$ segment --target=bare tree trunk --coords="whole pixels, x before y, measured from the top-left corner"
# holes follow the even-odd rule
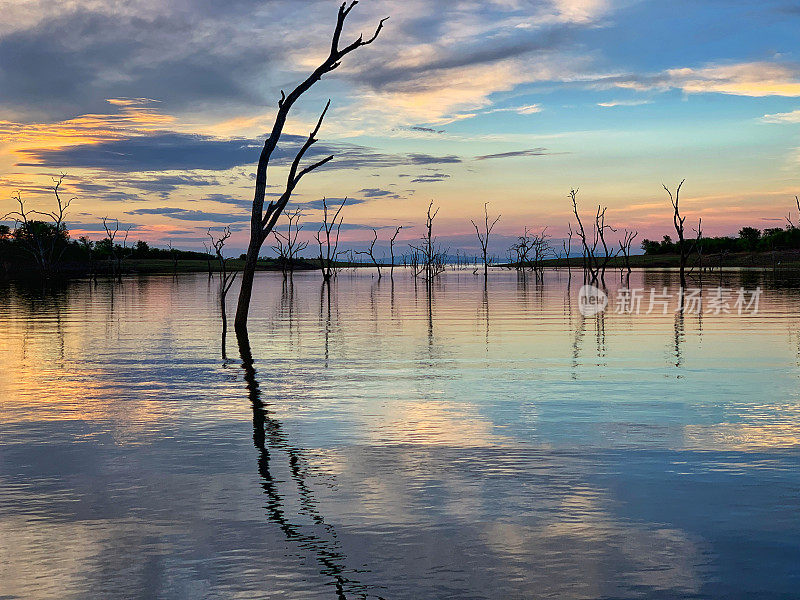
[[[687,258],[687,254],[685,246],[684,231],[684,224],[686,217],[681,216],[679,208],[679,197],[682,186],[685,181],[683,179],[677,187],[674,195],[664,184],[662,186],[668,194],[674,210],[673,217],[673,223],[678,237],[679,255],[679,271],[680,285],[682,289],[686,289],[686,277],[685,273]]]
[[[255,190],[251,216],[251,231],[234,325],[238,333],[246,328],[258,255],[262,246],[290,199],[293,191],[304,175],[332,160],[333,156],[329,156],[300,170],[299,165],[307,150],[317,141],[315,137],[319,130],[330,103],[325,108],[315,128],[298,152],[290,168],[284,193],[274,202],[270,202],[265,211],[264,206],[267,184],[267,172],[270,160],[281,136],[291,108],[298,99],[326,74],[336,69],[346,55],[359,48],[372,43],[378,36],[386,19],[381,20],[373,36],[365,40],[362,35],[349,45],[340,49],[340,40],[345,20],[358,0],[352,0],[349,4],[345,2],[340,6],[328,56],[309,76],[287,95],[282,90],[275,122],[272,130],[263,147],[257,166]]]
[[[471,221],[475,229],[482,252],[484,271],[484,282],[488,282],[488,266],[489,262],[488,257],[488,251],[489,237],[493,228],[500,219],[500,215],[497,216],[491,224],[489,223],[488,210],[488,202],[484,204],[484,228],[482,232],[474,221]]]

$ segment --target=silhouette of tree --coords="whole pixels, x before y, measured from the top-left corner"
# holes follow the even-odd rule
[[[319,248],[319,260],[324,282],[329,282],[336,274],[337,270],[336,265],[336,261],[338,254],[338,248],[339,238],[343,217],[340,217],[340,213],[347,201],[347,198],[344,199],[329,222],[329,211],[326,198],[323,198],[323,222],[316,234],[316,238]],[[324,237],[324,241],[322,234],[323,230],[325,232]]]
[[[340,47],[342,32],[346,19],[358,1],[352,0],[349,4],[345,2],[340,6],[328,56],[322,62],[310,75],[287,95],[282,90],[275,122],[261,152],[256,171],[255,193],[252,206],[250,238],[243,273],[234,327],[239,331],[246,328],[254,278],[258,257],[261,248],[290,199],[294,190],[304,176],[333,159],[332,154],[301,169],[300,163],[315,141],[330,103],[329,99],[316,125],[292,161],[284,191],[278,199],[264,207],[267,184],[267,173],[271,158],[281,136],[291,109],[297,100],[325,75],[339,67],[344,57],[354,51],[375,41],[382,30],[386,18],[380,21],[373,35],[365,40],[362,33],[353,43]]]
[[[302,225],[300,225],[301,209],[297,208],[296,210],[290,213],[286,213],[289,221],[286,234],[278,231],[272,231],[277,243],[271,247],[278,255],[282,272],[284,277],[293,272],[296,259],[300,253],[308,246],[308,242],[300,242],[298,239],[300,230],[302,230]]]
[[[377,243],[378,237],[377,230],[373,228],[374,237],[369,246],[367,250],[363,251],[357,251],[356,254],[359,255],[365,255],[369,257],[374,265],[376,266],[378,275],[378,279],[381,279],[382,275],[380,263],[376,259],[374,252],[375,244]]]
[[[679,205],[681,188],[685,181],[685,179],[679,183],[674,194],[663,183],[662,186],[668,194],[673,208],[673,223],[678,236],[679,266],[679,270],[680,284],[682,289],[686,289],[686,267],[688,254],[684,232],[684,225],[686,217],[681,215]]]
[[[393,273],[395,265],[395,261],[394,246],[398,235],[402,228],[402,226],[397,226],[395,231],[390,240],[390,245],[389,243],[390,251],[390,261],[391,259],[390,268],[390,278],[393,278]]]
[[[45,212],[34,210],[27,210],[20,191],[16,191],[11,198],[18,204],[19,209],[6,214],[0,220],[12,219],[18,224],[13,236],[29,254],[33,257],[42,276],[48,277],[54,274],[57,270],[62,257],[67,247],[68,237],[65,221],[67,210],[74,198],[64,201],[60,194],[60,188],[67,175],[62,173],[58,178],[53,178],[54,185],[52,189],[56,202],[56,208],[50,212]],[[34,215],[50,218],[51,223],[30,218]]]
[[[488,251],[489,238],[492,231],[497,222],[500,220],[501,216],[499,215],[489,224],[488,207],[488,202],[484,204],[484,217],[485,215],[483,231],[481,230],[474,220],[471,221],[476,231],[477,236],[482,252],[484,268],[484,280],[488,281],[488,268],[489,264]]]
[[[231,236],[231,231],[228,225],[219,237],[214,237],[210,228],[208,229],[207,234],[210,239],[210,244],[219,263],[220,277],[219,298],[222,323],[222,356],[224,360],[226,357],[226,352],[227,318],[226,303],[226,297],[237,276],[238,272],[234,271],[230,273],[227,269],[227,260],[224,256],[223,250],[227,241]]]
[[[631,247],[633,242],[638,235],[638,231],[630,231],[625,228],[623,239],[619,241],[620,253],[623,255],[625,268],[629,276],[632,271],[630,261]]]

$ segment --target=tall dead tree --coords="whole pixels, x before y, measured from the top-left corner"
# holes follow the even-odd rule
[[[178,261],[178,257],[177,250],[173,246],[171,240],[168,241],[168,246],[172,260],[173,266],[173,275],[175,276],[177,275]]]
[[[363,251],[356,251],[356,255],[365,255],[369,257],[377,269],[378,279],[380,280],[382,276],[381,265],[377,260],[374,253],[375,246],[377,242],[378,238],[377,230],[373,228],[374,236],[367,250]]]
[[[686,289],[686,273],[685,273],[688,255],[684,231],[685,216],[681,216],[679,205],[680,197],[680,192],[685,179],[679,183],[674,194],[666,185],[662,184],[670,199],[673,209],[673,221],[674,227],[678,236],[679,262],[679,269],[680,285],[682,289]]]
[[[319,248],[319,262],[323,277],[325,283],[329,282],[336,274],[337,270],[338,246],[343,217],[340,217],[340,213],[348,198],[344,199],[329,222],[329,211],[326,198],[323,198],[323,222],[316,234],[316,238]]]
[[[599,273],[601,281],[604,281],[604,277],[607,266],[612,256],[605,238],[605,230],[616,231],[613,227],[605,224],[605,214],[607,207],[602,207],[598,205],[595,221],[594,236],[594,249],[596,250],[599,243],[603,248],[603,261],[599,262],[597,258],[596,252],[592,252],[595,256],[595,265]]]
[[[796,203],[798,212],[798,226],[793,222],[792,217],[791,210],[786,217],[787,222],[790,229],[797,229],[800,224],[800,196],[795,196]]]
[[[341,47],[341,37],[345,22],[352,9],[356,6],[357,0],[340,5],[328,55],[310,75],[287,95],[282,90],[275,122],[261,152],[256,171],[255,191],[251,216],[251,229],[235,320],[235,330],[244,332],[246,328],[254,278],[260,249],[289,201],[294,190],[304,176],[333,159],[332,154],[301,169],[300,164],[305,155],[314,143],[330,103],[328,102],[316,125],[292,161],[284,191],[278,199],[264,207],[267,184],[267,173],[271,158],[281,136],[291,109],[298,99],[326,74],[339,67],[344,57],[359,48],[371,44],[380,34],[386,18],[380,21],[373,35],[365,40],[362,34],[349,45]]]
[[[278,231],[272,231],[277,243],[271,247],[277,253],[283,275],[285,277],[289,274],[293,273],[295,262],[301,252],[308,246],[308,242],[303,242],[299,241],[299,234],[302,229],[302,225],[300,225],[301,209],[297,208],[294,212],[287,213],[288,221],[288,228],[286,234]]]
[[[224,360],[226,357],[227,318],[226,301],[227,295],[238,274],[236,271],[229,272],[227,266],[228,259],[224,258],[224,246],[232,234],[229,225],[221,233],[220,237],[214,237],[210,227],[207,232],[210,239],[210,244],[218,261],[220,277],[219,294],[220,309],[222,324],[222,354]]]
[[[576,232],[582,244],[582,261],[585,280],[587,277],[593,281],[597,279],[597,270],[595,267],[595,258],[594,253],[595,247],[590,246],[587,239],[587,235],[580,216],[577,205],[577,198],[578,190],[574,189],[570,191],[569,196],[572,202],[573,210],[577,223],[577,228]]]
[[[484,278],[485,282],[488,281],[488,269],[489,263],[488,252],[489,238],[492,231],[497,222],[500,220],[501,216],[499,215],[490,223],[488,213],[488,202],[484,204],[484,225],[482,231],[474,220],[471,221],[476,231],[477,236],[482,253],[484,269]]]
[[[638,235],[638,231],[630,231],[625,228],[623,239],[619,240],[620,252],[623,256],[624,260],[624,266],[629,276],[632,271],[630,264],[630,259],[632,243]]]
[[[395,265],[395,260],[394,247],[396,239],[402,228],[402,226],[397,226],[395,231],[391,238],[389,243],[390,253],[390,278],[393,278],[393,273]]]
[[[119,232],[119,221],[115,217],[113,229],[110,224],[110,219],[107,215],[101,218],[101,219],[107,238],[109,241],[109,262],[111,275],[116,277],[119,264],[117,246],[115,239]]]
[[[424,272],[426,283],[431,284],[436,276],[443,272],[445,268],[444,259],[444,255],[438,245],[436,236],[433,235],[433,229],[434,221],[439,211],[439,207],[433,212],[433,201],[431,201],[427,210],[426,219],[425,232],[421,239],[422,244],[418,247],[414,246],[411,247],[419,253],[419,260],[421,261],[420,270]]]
[[[562,239],[562,247],[564,251],[564,256],[567,262],[568,273],[572,273],[571,272],[570,256],[573,236],[573,231],[570,223],[568,226],[568,238]]]

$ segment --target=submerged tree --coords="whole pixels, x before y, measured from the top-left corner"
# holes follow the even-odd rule
[[[684,178],[678,185],[674,193],[662,183],[662,186],[669,196],[673,209],[673,224],[678,236],[679,266],[679,271],[680,285],[682,289],[686,289],[686,267],[688,254],[684,232],[684,225],[686,217],[681,215],[679,205],[681,188],[685,181]]]
[[[226,226],[219,237],[214,237],[210,227],[207,232],[210,239],[210,244],[218,261],[220,277],[219,292],[220,309],[222,322],[222,356],[226,359],[227,310],[226,309],[226,301],[227,295],[236,278],[238,272],[235,271],[229,272],[227,266],[227,260],[224,256],[224,247],[227,241],[231,236],[230,226]]]
[[[439,212],[439,208],[433,211],[433,201],[431,201],[428,207],[426,217],[425,233],[422,237],[420,246],[412,246],[412,250],[418,253],[416,260],[419,265],[419,270],[424,273],[426,282],[430,284],[436,276],[443,272],[445,268],[445,258],[444,254],[438,245],[436,236],[433,233],[433,229],[434,221]]]
[[[289,274],[293,273],[296,260],[301,252],[308,247],[308,242],[303,241],[299,241],[299,234],[303,227],[300,225],[301,209],[297,208],[294,212],[287,213],[288,221],[288,227],[286,233],[276,231],[272,231],[277,243],[271,247],[277,253],[283,275],[285,277]]]
[[[339,238],[343,219],[340,215],[342,209],[347,201],[345,197],[329,222],[329,211],[326,198],[323,198],[323,222],[316,234],[316,238],[319,248],[319,262],[324,282],[328,282],[337,274],[337,263]]]
[[[573,236],[573,232],[571,224],[568,224],[568,237],[563,239],[562,240],[562,246],[564,253],[564,257],[566,260],[568,272],[571,277],[571,269],[570,258],[572,243]]]
[[[395,264],[395,260],[394,247],[396,239],[402,228],[402,226],[397,226],[395,232],[390,239],[389,247],[390,249],[390,261],[391,259],[390,268],[390,279],[393,275]]]
[[[492,231],[497,222],[500,220],[501,216],[499,214],[490,224],[488,213],[488,202],[484,204],[484,224],[482,230],[475,221],[471,221],[476,231],[477,236],[482,253],[484,270],[484,280],[488,281],[488,268],[490,261],[489,262],[488,252],[489,238]]]
[[[584,277],[591,281],[604,280],[605,271],[609,262],[613,255],[605,238],[605,234],[607,230],[615,231],[613,227],[605,223],[606,208],[598,204],[592,231],[592,240],[590,245],[587,233],[580,217],[577,204],[578,189],[572,189],[569,194],[577,224],[576,233],[582,244]],[[604,251],[601,257],[598,252],[600,245]]]
[[[257,166],[254,200],[252,205],[250,237],[245,262],[234,327],[239,331],[244,331],[246,327],[257,260],[261,248],[290,199],[294,190],[304,176],[333,159],[332,154],[301,169],[300,164],[305,155],[314,143],[330,103],[328,102],[314,128],[298,151],[290,166],[287,180],[283,193],[273,202],[264,207],[267,184],[267,173],[273,153],[283,132],[290,110],[298,99],[326,74],[339,67],[344,57],[359,48],[371,44],[378,36],[386,19],[380,21],[373,35],[366,40],[362,35],[348,45],[341,47],[341,36],[346,18],[358,2],[353,0],[349,4],[345,2],[340,6],[328,56],[322,62],[310,75],[287,95],[282,90],[277,113],[272,130],[265,142]]]
[[[624,260],[624,266],[629,276],[632,271],[630,264],[630,259],[632,243],[638,235],[638,231],[630,231],[626,229],[624,231],[623,239],[619,240],[620,252],[623,256]]]
[[[363,251],[357,251],[356,254],[359,255],[364,255],[368,256],[371,260],[373,264],[377,269],[378,279],[380,280],[382,276],[381,265],[377,260],[374,253],[375,246],[377,242],[378,238],[377,230],[373,228],[374,236],[367,250]]]

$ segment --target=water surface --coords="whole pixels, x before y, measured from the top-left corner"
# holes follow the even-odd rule
[[[470,272],[447,272],[430,290],[403,272],[379,281],[368,272],[342,273],[329,290],[315,273],[296,274],[290,284],[278,274],[259,274],[250,328],[254,370],[244,368],[232,335],[223,360],[215,282],[202,275],[128,278],[119,283],[78,281],[44,293],[8,284],[0,288],[0,598],[383,598],[389,599],[642,598],[788,598],[800,588],[800,293],[760,272],[706,276],[704,297],[716,286],[763,288],[758,314],[614,314],[581,317],[577,304],[578,274],[548,272],[543,283],[502,270],[491,274],[488,288]],[[675,277],[667,273],[633,273],[631,287],[675,289]],[[608,277],[610,294],[620,285],[616,273]]]

